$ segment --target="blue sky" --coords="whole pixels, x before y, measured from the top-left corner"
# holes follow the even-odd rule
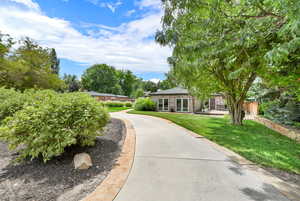
[[[162,47],[155,43],[154,38],[154,34],[161,26],[161,19],[162,13],[160,0],[0,0],[0,31],[8,34],[17,39],[27,36],[32,38],[45,47],[55,48],[61,61],[61,73],[75,74],[79,76],[83,73],[86,68],[96,63],[106,63],[120,69],[128,69],[134,72],[138,76],[146,80],[155,80],[164,78],[164,73],[168,71],[169,67],[166,61],[167,57],[171,55],[171,49],[167,47]]]

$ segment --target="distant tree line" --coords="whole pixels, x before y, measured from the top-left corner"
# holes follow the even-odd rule
[[[124,95],[135,98],[143,96],[145,92],[154,92],[160,89],[166,89],[174,87],[176,84],[171,75],[166,73],[166,79],[157,83],[150,81],[145,81],[138,77],[134,75],[131,71],[127,70],[119,70],[112,66],[105,64],[96,64],[87,69],[84,73],[81,78],[81,86],[82,88],[90,91],[94,91],[102,93],[110,93],[115,94]],[[64,79],[66,83],[69,83],[69,88],[74,85],[77,86],[78,81],[73,77],[69,75],[65,75]]]
[[[106,64],[96,64],[90,67],[85,71],[80,79],[75,75],[66,74],[61,78],[59,77],[60,65],[60,61],[54,48],[46,48],[41,46],[35,41],[27,37],[26,37],[16,42],[10,35],[0,33],[0,87],[13,88],[22,91],[29,88],[44,89],[51,89],[62,92],[72,92],[85,90],[106,93],[110,93],[129,96],[135,98],[143,96],[145,92],[154,92],[160,89],[167,89],[175,86],[176,84],[170,72],[166,74],[166,79],[157,83],[150,81],[145,81],[138,77],[128,70],[120,70]]]

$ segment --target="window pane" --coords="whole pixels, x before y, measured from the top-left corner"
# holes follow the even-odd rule
[[[163,110],[163,99],[159,99],[158,109],[161,111]]]
[[[176,103],[177,101],[176,105],[177,103],[177,110],[179,113],[182,109],[181,108],[181,99],[177,99]]]
[[[164,110],[168,110],[168,107],[169,103],[168,105],[168,99],[164,99]]]
[[[188,111],[188,99],[182,99],[183,101],[183,111]]]

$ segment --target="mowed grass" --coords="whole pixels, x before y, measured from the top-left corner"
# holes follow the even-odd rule
[[[218,144],[230,149],[246,158],[247,159],[261,165],[280,169],[300,174],[300,144],[256,122],[249,120],[245,120],[243,126],[235,126],[231,125],[228,119],[211,117],[189,114],[174,114],[170,113],[150,112],[130,111],[127,113],[149,115],[164,118],[205,137]]]
[[[124,110],[130,109],[130,107],[107,107],[109,113],[110,112],[118,112]]]

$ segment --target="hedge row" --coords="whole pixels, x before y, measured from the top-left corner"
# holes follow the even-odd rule
[[[21,93],[11,89],[0,88],[0,140],[5,140],[9,145],[9,147],[12,151],[22,146],[18,159],[21,160],[28,158],[32,159],[41,157],[45,162],[56,156],[61,155],[66,147],[74,145],[87,146],[94,145],[97,136],[101,134],[103,128],[107,123],[109,119],[109,115],[106,109],[97,101],[86,94],[82,93],[72,93],[60,94],[50,90],[35,91],[31,90]]]
[[[111,101],[107,101],[102,103],[104,104],[104,105],[108,107],[132,107],[133,104],[130,102],[119,102]]]

